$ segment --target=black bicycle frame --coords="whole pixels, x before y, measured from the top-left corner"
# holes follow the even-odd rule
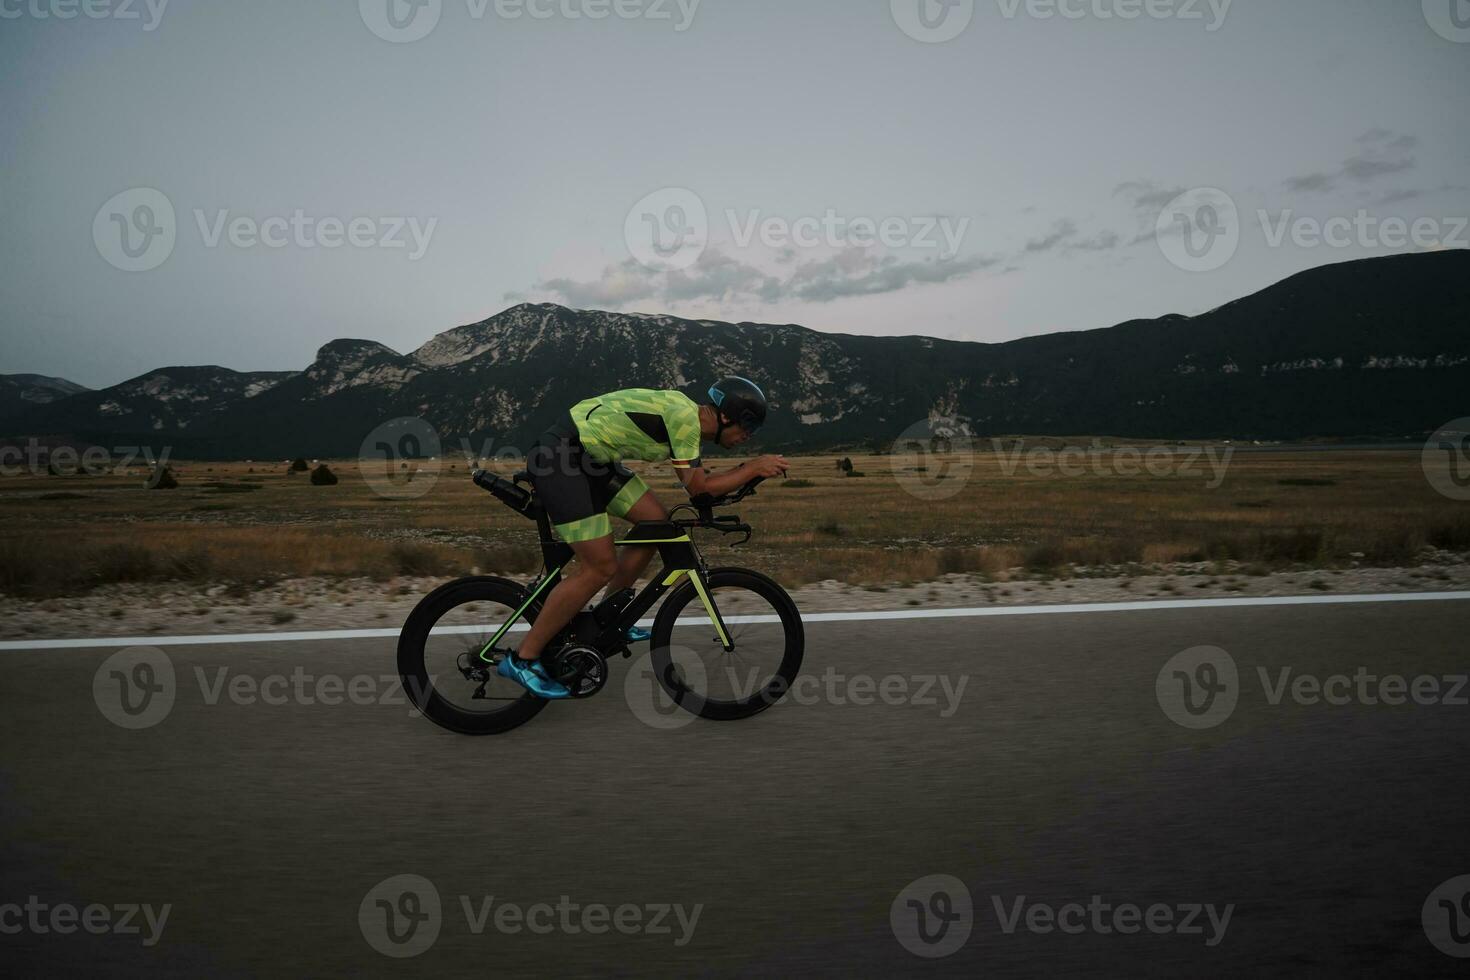
[[[704,605],[725,652],[734,650],[733,642],[708,586],[704,562],[688,531],[700,521],[657,521],[636,523],[626,538],[615,542],[616,546],[657,546],[663,566],[659,575],[624,608],[615,620],[600,629],[590,644],[603,653],[626,646],[626,632],[687,574]],[[554,538],[548,514],[542,509],[536,514],[544,565],[542,574],[531,583],[529,596],[480,651],[479,660],[488,663],[497,643],[528,608],[539,608],[543,599],[562,580],[561,572],[576,555],[571,546]],[[571,629],[584,624],[591,614],[583,611],[568,624]]]

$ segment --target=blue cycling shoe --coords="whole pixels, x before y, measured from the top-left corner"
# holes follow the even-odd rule
[[[508,653],[496,667],[496,673],[519,684],[534,695],[547,700],[564,699],[571,697],[571,691],[564,685],[550,678],[538,660],[522,660]]]
[[[651,639],[652,634],[649,630],[636,626],[628,627],[625,635],[628,642],[633,643],[646,641]]]

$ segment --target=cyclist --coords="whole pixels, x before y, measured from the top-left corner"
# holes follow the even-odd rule
[[[585,400],[572,407],[568,418],[542,435],[526,458],[532,482],[559,535],[573,549],[578,560],[576,572],[564,578],[547,594],[541,611],[518,650],[501,660],[496,671],[544,699],[568,698],[570,691],[548,675],[539,661],[547,645],[602,588],[612,595],[635,584],[656,552],[656,546],[627,546],[617,556],[609,514],[632,522],[666,520],[669,513],[641,478],[623,466],[622,460],[670,461],[688,494],[721,496],[756,478],[784,474],[790,463],[780,455],[765,455],[719,473],[706,471],[699,453],[702,441],[729,448],[749,440],[765,421],[768,401],[759,387],[745,378],[729,377],[709,388],[707,403],[699,404],[676,390],[627,389]],[[648,632],[635,627],[629,631],[629,641],[648,639]]]

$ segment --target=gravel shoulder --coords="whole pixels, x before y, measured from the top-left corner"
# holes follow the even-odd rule
[[[36,601],[0,596],[0,640],[286,632],[334,629],[397,629],[420,598],[445,580],[437,578],[399,578],[386,583],[362,579],[289,579],[247,594],[221,586],[115,585],[74,597]],[[1007,581],[993,581],[977,575],[951,574],[935,581],[864,587],[831,580],[806,585],[791,592],[803,612],[872,611],[925,607],[1003,606],[1203,598],[1456,591],[1470,589],[1470,561],[1442,552],[1414,567],[1392,568],[1309,569],[1250,575],[1205,564],[1172,565],[1138,576],[1089,574],[1063,578],[1023,578],[1018,568]]]

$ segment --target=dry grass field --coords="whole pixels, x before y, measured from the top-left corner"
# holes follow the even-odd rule
[[[732,552],[715,533],[702,535],[711,563],[734,562],[768,570],[790,586],[829,578],[861,584],[922,582],[955,571],[991,580],[1129,574],[1181,562],[1208,562],[1233,571],[1410,564],[1427,548],[1470,552],[1470,504],[1441,496],[1426,481],[1417,451],[1295,451],[1235,453],[1222,472],[1202,457],[1186,468],[1184,450],[1150,473],[1110,451],[1074,461],[1068,477],[1057,466],[1031,467],[1004,453],[913,456],[854,456],[849,477],[833,455],[797,458],[787,481],[771,481],[737,509],[757,529],[751,544]],[[98,584],[173,580],[227,586],[242,593],[290,577],[454,576],[479,572],[525,573],[538,566],[534,526],[470,483],[465,460],[447,460],[422,469],[408,486],[428,491],[413,499],[389,499],[367,484],[356,461],[330,461],[339,484],[314,486],[306,473],[288,474],[287,463],[171,463],[179,486],[166,490],[145,488],[146,468],[95,475],[20,474],[0,477],[0,514],[6,529],[0,548],[0,594],[38,598],[82,593]],[[683,497],[668,468],[637,464],[667,505]]]

